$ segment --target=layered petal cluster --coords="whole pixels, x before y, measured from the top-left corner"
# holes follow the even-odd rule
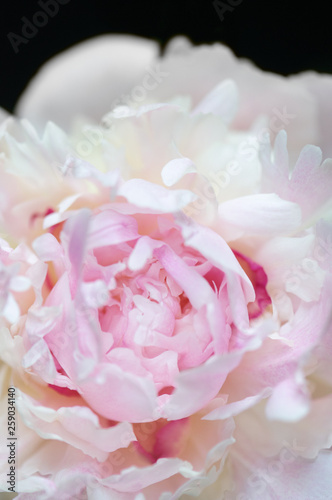
[[[332,93],[332,79],[309,74],[288,79],[259,72],[247,62],[239,61],[224,46],[192,47],[183,39],[172,40],[163,59],[154,43],[127,37],[104,37],[82,45],[48,63],[23,95],[17,112],[29,120],[1,115],[0,134],[0,342],[1,404],[6,407],[7,387],[14,387],[17,428],[16,494],[19,500],[171,500],[314,499],[328,499],[332,490],[332,433],[331,308],[332,276],[332,160],[325,157],[332,151],[328,128],[332,116],[320,102]],[[1,447],[0,489],[7,492],[8,449]],[[6,413],[1,414],[1,427],[6,429]],[[93,71],[85,72],[89,60]],[[92,99],[85,97],[89,86]]]

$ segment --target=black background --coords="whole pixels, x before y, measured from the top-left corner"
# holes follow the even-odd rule
[[[37,0],[1,0],[0,26],[1,46],[0,106],[12,111],[18,97],[30,79],[41,65],[53,55],[80,41],[102,33],[129,33],[155,39],[163,46],[173,35],[185,34],[195,43],[221,41],[229,45],[238,56],[243,56],[251,59],[261,68],[283,74],[289,74],[308,69],[332,73],[330,12],[328,2],[312,2],[253,0],[229,0],[232,4],[239,3],[232,11],[225,12],[223,21],[219,16],[212,0],[155,1],[133,0],[71,0],[65,5],[60,5],[58,14],[49,20],[28,43],[19,45],[16,55],[8,38],[8,32],[22,35],[23,15],[31,20],[35,13],[41,10]]]

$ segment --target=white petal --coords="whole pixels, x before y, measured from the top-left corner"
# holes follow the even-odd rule
[[[16,323],[18,320],[20,316],[20,311],[19,307],[14,298],[12,294],[11,295],[9,292],[7,301],[5,306],[2,312],[2,315],[11,323]]]
[[[169,187],[172,186],[182,179],[182,177],[188,173],[196,173],[196,168],[192,161],[188,158],[177,158],[172,160],[166,164],[163,168],[161,173],[162,179],[165,185]]]
[[[16,276],[11,279],[10,285],[10,289],[16,292],[20,292],[28,290],[30,288],[31,284],[30,280],[26,277],[24,276]]]
[[[244,234],[248,234],[266,236],[270,236],[280,234],[286,234],[293,231],[298,228],[301,222],[301,209],[296,203],[290,202],[282,199],[274,193],[264,194],[251,195],[227,201],[219,205],[218,210],[220,218],[220,228],[224,225],[228,230],[228,238],[237,238]]]
[[[153,41],[126,35],[104,35],[81,43],[53,58],[45,64],[31,82],[23,94],[16,108],[16,113],[20,116],[28,118],[37,128],[42,129],[46,122],[51,120],[68,131],[73,116],[78,115],[86,116],[98,121],[111,108],[114,100],[129,92],[136,85],[141,84],[144,77],[147,73],[146,68],[152,64],[158,54],[158,45]]]
[[[139,207],[146,207],[156,211],[159,213],[170,213],[178,211],[185,206],[195,200],[197,196],[189,190],[177,189],[179,190],[169,190],[159,185],[140,179],[131,179],[123,184],[119,190],[118,194],[124,196],[129,202],[134,204]]]
[[[220,83],[207,94],[198,104],[193,111],[194,115],[201,113],[212,113],[220,116],[226,124],[229,124],[233,119],[236,113],[238,104],[238,90],[236,84],[231,80],[226,80]]]
[[[266,413],[267,417],[273,420],[279,420],[289,422],[295,422],[301,419],[307,415],[310,408],[309,397],[305,387],[297,381],[292,379],[286,379],[275,387],[266,407]]]

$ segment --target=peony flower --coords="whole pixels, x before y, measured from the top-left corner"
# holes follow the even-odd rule
[[[154,42],[116,35],[85,42],[48,62],[21,97],[16,113],[25,119],[1,116],[0,133],[1,228],[0,253],[0,315],[2,407],[15,408],[15,437],[8,435],[10,445],[1,447],[0,488],[23,500],[102,500],[186,500],[193,497],[208,500],[328,499],[331,491],[332,443],[331,298],[332,280],[332,162],[329,136],[331,77],[310,73],[286,78],[261,72],[246,61],[237,60],[225,46],[193,47],[183,38],[172,40],[162,58]],[[2,413],[2,429],[8,429],[9,410]],[[10,469],[9,453],[14,453],[15,470]]]

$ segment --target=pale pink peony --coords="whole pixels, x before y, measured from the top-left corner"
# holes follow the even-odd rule
[[[8,386],[15,386],[17,430],[16,490],[19,500],[184,500],[329,499],[332,491],[332,370],[331,309],[332,275],[332,160],[323,158],[332,153],[330,137],[332,78],[311,73],[287,78],[261,73],[248,62],[238,61],[225,46],[192,47],[183,39],[173,40],[162,59],[154,42],[118,36],[89,41],[52,60],[37,76],[19,102],[18,113],[31,121],[1,116],[0,131],[1,232],[0,247],[0,316],[2,403],[6,407]],[[1,447],[0,489],[7,491],[8,449]],[[1,429],[7,429],[7,413],[2,413]]]

